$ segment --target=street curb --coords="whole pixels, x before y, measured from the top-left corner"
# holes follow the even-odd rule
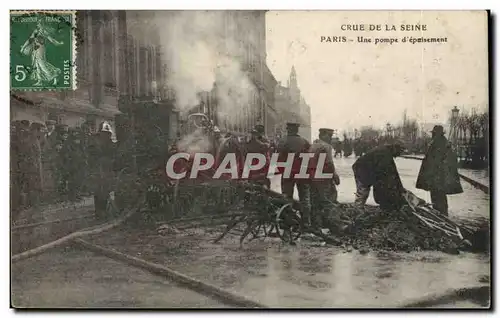
[[[88,214],[90,215],[86,215],[72,218],[62,219],[58,219],[50,221],[46,221],[34,223],[30,223],[21,225],[13,226],[11,227],[11,231],[17,231],[34,227],[38,227],[38,226],[51,224],[68,222],[85,219],[95,217],[93,214]]]
[[[74,232],[68,235],[46,244],[29,250],[21,253],[17,254],[11,256],[11,263],[13,263],[39,255],[57,247],[61,246],[67,243],[72,240],[80,237],[89,235],[98,234],[111,229],[121,224],[138,211],[139,210],[131,210],[130,212],[121,218],[101,225],[95,226],[90,227],[85,229]]]
[[[486,300],[477,298],[485,298],[485,293],[489,293],[488,298],[492,297],[491,296],[491,290],[490,286],[477,286],[473,287],[455,289],[451,290],[442,295],[432,295],[419,300],[417,300],[399,307],[400,308],[419,308],[428,307],[450,303],[458,301],[463,300],[475,301],[476,303],[481,302],[478,300]],[[487,304],[485,308],[489,308],[491,305],[491,298],[488,306]]]
[[[459,172],[459,176],[467,182],[484,192],[484,193],[489,194],[489,186],[485,185],[482,183],[464,175],[460,173]],[[402,158],[409,159],[413,159],[422,161],[423,159],[419,157],[412,156],[408,156],[404,155],[406,156],[401,156]]]
[[[244,297],[231,293],[213,285],[195,279],[173,270],[165,266],[149,262],[145,260],[107,248],[90,243],[81,239],[76,239],[72,242],[88,250],[125,263],[148,271],[156,275],[169,279],[198,293],[215,298],[226,304],[246,308],[268,308],[268,307]]]

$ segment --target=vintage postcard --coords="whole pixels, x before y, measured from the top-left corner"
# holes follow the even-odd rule
[[[489,12],[485,11],[85,11],[33,11],[11,11],[10,20],[11,101],[10,105],[11,307],[17,309],[60,308],[157,308],[484,308],[491,308],[489,70]]]

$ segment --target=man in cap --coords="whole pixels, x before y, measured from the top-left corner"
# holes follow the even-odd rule
[[[107,204],[110,192],[112,191],[114,178],[115,145],[112,140],[112,130],[110,124],[105,121],[100,126],[98,133],[94,136],[89,148],[89,166],[92,191],[94,195],[94,201],[96,217],[100,218],[104,218],[108,217],[107,212]]]
[[[463,192],[458,171],[458,160],[450,144],[444,135],[444,130],[442,125],[435,125],[432,131],[432,141],[422,162],[416,184],[417,188],[430,191],[431,199],[434,208],[443,214],[448,216],[447,194],[458,194]]]
[[[370,190],[373,186],[373,190],[375,202],[379,204],[382,209],[391,211],[400,209],[404,203],[403,192],[404,194],[404,188],[401,181],[394,161],[394,157],[400,156],[404,149],[402,143],[395,143],[384,145],[373,148],[356,160],[352,167],[353,168],[357,190],[356,191],[355,205],[361,208],[363,208],[369,196]]]
[[[337,203],[337,194],[336,185],[340,185],[340,180],[335,170],[332,154],[333,150],[332,141],[334,130],[327,128],[321,128],[319,131],[319,139],[315,140],[309,151],[315,154],[312,161],[312,169],[310,170],[311,182],[311,194],[312,216],[312,221],[316,227],[321,227],[324,218],[336,218],[332,215],[334,211],[334,204]],[[333,179],[314,179],[315,169],[322,169],[322,173],[329,173],[333,174]],[[318,167],[320,153],[326,155],[326,159],[322,167]],[[331,220],[333,221],[328,223],[335,223],[335,220]]]
[[[281,184],[282,193],[289,198],[293,199],[294,188],[297,186],[298,194],[301,208],[302,219],[306,226],[310,218],[311,205],[310,200],[310,185],[309,180],[299,179],[294,178],[294,175],[299,173],[302,165],[302,161],[299,154],[309,152],[310,144],[307,140],[298,134],[299,127],[299,123],[287,123],[287,135],[279,141],[277,148],[279,162],[285,162],[290,153],[294,154],[294,159],[292,163],[291,172],[290,176],[286,176],[282,175]],[[283,175],[284,168],[279,167],[278,169]]]

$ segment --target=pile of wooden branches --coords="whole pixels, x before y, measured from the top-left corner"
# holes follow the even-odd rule
[[[465,239],[461,240],[441,230],[430,227],[413,215],[410,206],[404,206],[400,211],[384,211],[375,206],[366,206],[364,210],[357,208],[352,204],[339,204],[331,215],[325,217],[325,222],[331,229],[331,235],[338,245],[351,246],[358,249],[403,251],[408,252],[422,250],[434,250],[457,254],[459,250],[469,250],[484,251],[488,249],[487,239],[483,238],[478,240],[478,233],[483,233],[489,226],[485,223],[473,230],[460,226]],[[342,231],[338,231],[339,218],[341,223],[346,225]],[[463,244],[467,240],[473,244]]]

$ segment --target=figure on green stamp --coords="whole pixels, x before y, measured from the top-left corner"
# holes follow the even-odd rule
[[[44,90],[76,89],[75,76],[76,69],[74,65],[76,52],[74,31],[75,19],[75,13],[71,11],[47,12],[40,11],[28,12],[20,12],[12,11],[11,16],[11,34],[10,38],[11,44],[11,89],[18,90],[33,90],[37,91]]]
[[[46,83],[50,83],[53,85],[57,85],[58,78],[62,71],[61,69],[54,66],[46,58],[46,45],[50,45],[50,44],[58,46],[65,44],[61,41],[58,41],[53,37],[56,32],[53,28],[45,24],[39,19],[35,29],[30,36],[22,46],[20,51],[23,54],[31,57],[32,65],[31,79],[35,81],[34,86],[41,86]]]

